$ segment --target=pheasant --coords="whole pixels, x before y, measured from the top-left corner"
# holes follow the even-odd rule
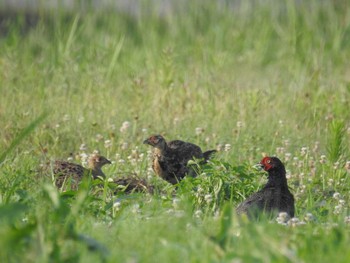
[[[120,186],[122,190],[122,191],[127,194],[137,192],[148,193],[152,194],[154,191],[154,187],[147,182],[146,180],[135,175],[114,179],[112,183],[118,186],[119,186],[115,193],[115,194],[121,191],[117,191],[121,189],[119,188]]]
[[[216,150],[207,151],[203,153],[200,147],[192,143],[186,142],[179,140],[175,140],[168,142],[160,135],[153,135],[145,140],[143,143],[150,145],[155,148],[153,152],[152,168],[157,175],[168,182],[172,184],[176,184],[184,178],[187,174],[191,176],[196,176],[195,170],[188,165],[188,161],[194,158],[203,160],[199,164],[203,164],[208,161],[210,157]]]
[[[85,175],[91,175],[95,179],[100,176],[104,178],[105,176],[101,169],[105,164],[112,164],[109,160],[102,156],[95,154],[89,157],[88,164],[88,169],[80,165],[64,161],[55,161],[53,164],[52,170],[55,177],[55,184],[58,188],[62,188],[65,184],[66,186],[69,180],[70,184],[72,190],[77,190],[80,182]]]
[[[264,157],[259,164],[264,170],[268,172],[268,181],[266,185],[259,191],[253,194],[240,204],[236,209],[237,214],[241,214],[246,213],[249,217],[256,216],[260,212],[270,213],[277,212],[286,212],[290,217],[294,217],[294,198],[291,192],[289,191],[287,183],[285,165],[276,157]]]

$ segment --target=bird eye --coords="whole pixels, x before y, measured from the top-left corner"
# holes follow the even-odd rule
[[[269,164],[271,163],[271,160],[269,159],[265,162]]]

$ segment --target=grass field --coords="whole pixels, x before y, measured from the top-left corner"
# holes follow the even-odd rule
[[[350,222],[349,198],[350,180],[350,5],[345,1],[258,1],[234,5],[197,0],[160,15],[145,2],[141,12],[133,15],[111,11],[68,13],[40,12],[36,26],[24,27],[25,15],[18,15],[3,23],[6,27],[0,37],[0,262],[282,262],[350,262]],[[37,171],[48,160],[73,158],[74,162],[80,163],[79,155],[97,150],[114,162],[104,170],[109,179],[135,173],[155,184],[156,194],[114,194],[106,182],[101,189],[94,182],[84,181],[78,192],[59,192],[52,183],[50,174],[41,177]],[[285,162],[291,189],[296,199],[296,218],[285,225],[266,218],[254,223],[237,217],[234,209],[241,200],[265,183],[266,175],[251,168],[264,154],[275,155]],[[206,150],[216,148],[221,149],[211,163],[202,168],[197,179],[185,178],[176,189],[155,176],[150,167],[150,149],[141,142],[152,133],[161,133],[168,139],[180,139],[196,143]]]

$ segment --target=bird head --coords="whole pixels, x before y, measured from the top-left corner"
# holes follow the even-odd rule
[[[166,142],[164,138],[160,135],[153,135],[142,142],[145,144],[151,145],[153,147],[160,149],[164,149]]]
[[[88,163],[90,168],[100,168],[104,166],[106,164],[111,164],[111,161],[106,158],[105,157],[98,154],[94,154],[89,158],[89,162]]]
[[[270,171],[276,169],[284,169],[284,166],[282,162],[276,157],[271,157],[265,156],[258,165],[263,169],[266,171]]]

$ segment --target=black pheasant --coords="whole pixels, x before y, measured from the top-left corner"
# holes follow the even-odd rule
[[[289,191],[287,183],[286,172],[284,165],[277,157],[264,157],[260,163],[259,163],[264,170],[268,172],[268,181],[266,185],[259,191],[255,193],[250,196],[237,207],[236,212],[239,214],[247,213],[250,217],[256,215],[260,212],[270,213],[277,212],[286,212],[290,217],[294,217],[294,198],[291,192]]]
[[[200,147],[192,143],[186,142],[179,140],[175,140],[168,142],[160,135],[153,135],[147,139],[142,143],[148,144],[154,147],[152,168],[157,175],[171,184],[175,184],[184,178],[187,174],[191,176],[196,176],[194,169],[189,164],[188,166],[188,161],[194,158],[198,159],[202,159],[201,164],[206,163],[210,157],[216,150],[207,151],[203,153]]]
[[[72,190],[77,190],[80,183],[83,177],[87,175],[91,175],[95,180],[98,176],[105,177],[105,176],[101,169],[105,164],[112,164],[109,160],[102,156],[95,154],[89,157],[88,164],[88,168],[85,168],[81,165],[64,161],[55,161],[52,167],[52,171],[55,177],[55,185],[59,188],[61,188],[69,184]]]

